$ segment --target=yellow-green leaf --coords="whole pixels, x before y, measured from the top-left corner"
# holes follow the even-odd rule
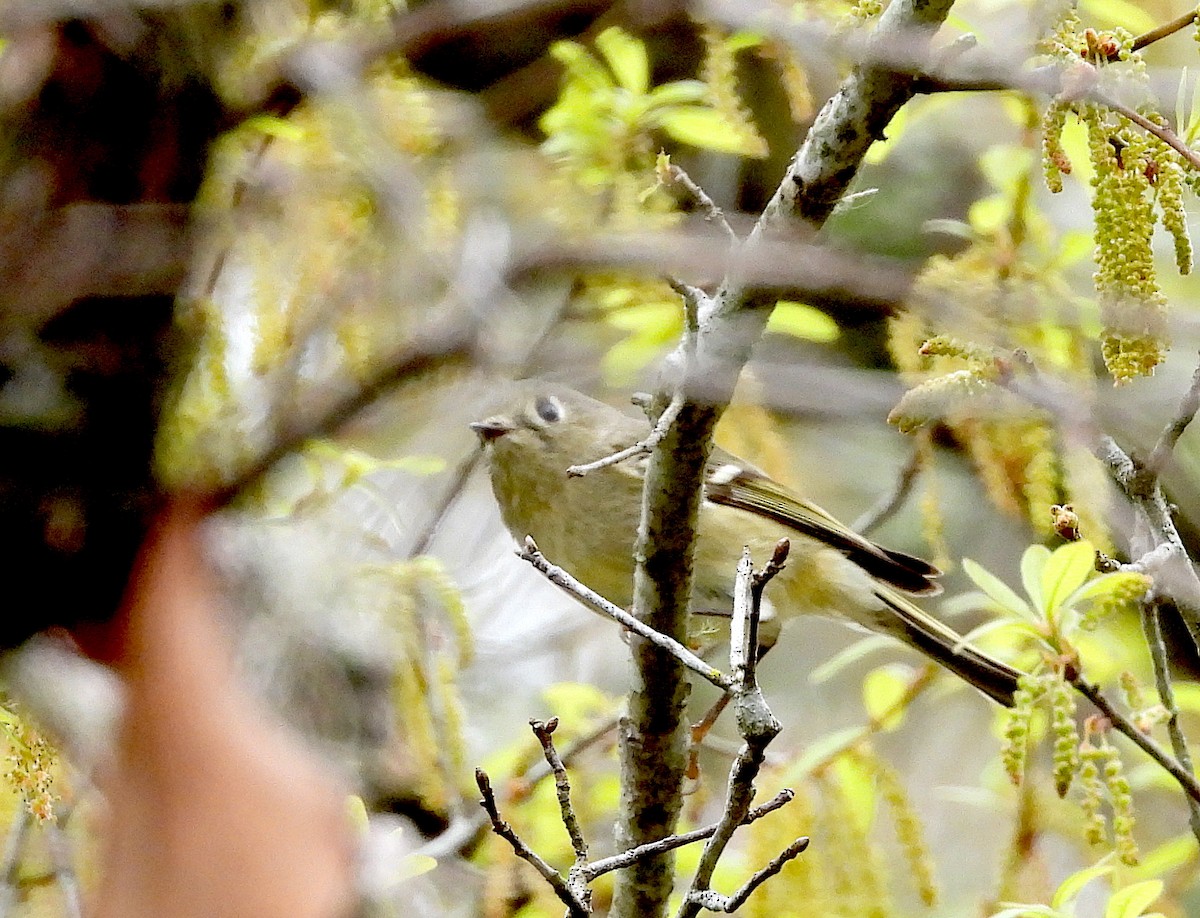
[[[1023,554],[1020,565],[1022,584],[1037,611],[1044,613],[1045,609],[1042,590],[1042,572],[1050,555],[1049,549],[1041,545],[1031,545]]]
[[[1151,14],[1145,11],[1141,5],[1127,0],[1082,0],[1080,7],[1085,21],[1097,22],[1103,25],[1124,28],[1135,34],[1140,34],[1151,30],[1158,24]]]
[[[369,820],[365,804],[360,796],[352,794],[348,796],[346,802],[348,815],[355,830],[365,835],[369,827]]]
[[[851,726],[826,735],[809,744],[801,757],[788,770],[784,783],[788,783],[804,777],[831,758],[842,753],[862,735],[862,727]]]
[[[1137,918],[1143,914],[1144,910],[1160,896],[1165,885],[1161,879],[1151,879],[1125,887],[1112,895],[1106,908],[1104,918]]]
[[[748,155],[752,152],[747,150],[744,140],[738,131],[732,130],[726,118],[716,110],[694,106],[680,106],[661,111],[657,119],[663,130],[676,141],[698,147],[731,154]]]
[[[680,80],[661,84],[649,92],[647,103],[649,107],[660,107],[696,104],[704,102],[708,98],[709,88],[705,83],[697,80]]]
[[[613,26],[602,31],[594,40],[596,45],[621,86],[635,95],[643,95],[647,91],[649,79],[649,65],[645,44],[619,27]]]
[[[822,311],[806,304],[791,301],[779,300],[771,315],[766,331],[790,335],[799,338],[819,343],[828,343],[837,340],[840,334],[840,330],[836,322]]]
[[[269,136],[286,140],[299,141],[304,139],[304,129],[294,122],[277,116],[262,114],[253,116],[243,122],[244,127],[258,131]]]
[[[962,561],[962,570],[985,594],[1002,608],[1029,618],[1033,617],[1033,611],[1027,602],[1001,580],[971,559],[965,557]]]
[[[882,635],[870,635],[854,642],[809,672],[809,681],[816,684],[826,681],[851,664],[878,650],[895,647],[895,639]]]
[[[903,722],[907,709],[899,704],[908,689],[913,677],[912,669],[905,664],[893,663],[875,669],[868,673],[863,682],[863,698],[864,706],[872,719],[877,722],[884,731],[894,730]]]
[[[429,872],[436,868],[437,862],[433,857],[426,855],[412,854],[401,858],[397,867],[396,881],[401,882],[411,879]]]
[[[1188,832],[1185,832],[1163,843],[1147,853],[1141,855],[1138,866],[1128,869],[1126,875],[1133,879],[1153,879],[1195,861],[1198,853],[1195,837]]]
[[[1095,879],[1110,873],[1114,870],[1110,862],[1114,855],[1110,853],[1094,865],[1071,874],[1061,883],[1051,899],[1051,906],[1056,909],[1060,909],[1070,906],[1086,884]]]
[[[1089,541],[1082,540],[1060,546],[1046,560],[1040,579],[1044,611],[1049,615],[1055,612],[1063,600],[1084,584],[1088,577],[1094,570],[1095,549]]]

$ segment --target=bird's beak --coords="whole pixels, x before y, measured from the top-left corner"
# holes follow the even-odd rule
[[[479,437],[481,442],[485,445],[499,438],[512,431],[514,427],[512,423],[499,416],[494,416],[484,420],[470,423],[470,427]]]

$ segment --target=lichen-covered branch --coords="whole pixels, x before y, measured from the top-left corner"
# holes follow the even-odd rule
[[[1173,515],[1156,476],[1137,463],[1110,437],[1101,437],[1097,454],[1108,467],[1111,475],[1142,519],[1143,525],[1135,526],[1130,541],[1131,556],[1140,557],[1145,556],[1165,545],[1170,547],[1170,552],[1155,574],[1155,592],[1174,601],[1194,642],[1200,647],[1200,582],[1176,527]]]
[[[754,345],[764,330],[774,304],[771,296],[745,284],[735,262],[716,295],[704,305],[694,347],[680,347],[669,364],[654,406],[657,415],[680,393],[685,397],[675,420],[648,461],[636,553],[634,614],[659,632],[679,640],[685,636],[691,585],[691,565],[704,471],[714,429]],[[773,197],[738,254],[752,260],[756,246],[791,229],[819,229],[844,194],[868,149],[899,109],[914,93],[913,78],[874,64],[857,67],[821,111]],[[670,655],[642,641],[634,641],[635,682],[621,734],[622,797],[618,831],[618,846],[632,848],[673,832],[681,805],[686,762],[685,682],[683,666]],[[673,884],[672,860],[668,854],[641,862],[623,874],[614,894],[613,915],[617,918],[651,918],[662,914]],[[882,16],[872,41],[882,44],[935,30],[949,13],[953,0],[895,0]]]

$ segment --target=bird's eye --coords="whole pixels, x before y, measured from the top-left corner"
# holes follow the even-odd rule
[[[536,413],[540,419],[548,423],[554,423],[561,420],[564,412],[561,404],[557,399],[552,396],[539,396],[536,401],[534,407]]]

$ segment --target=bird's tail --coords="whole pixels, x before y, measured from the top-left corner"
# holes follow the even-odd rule
[[[961,637],[907,600],[889,591],[880,589],[875,593],[886,607],[885,619],[877,623],[877,629],[893,635],[955,674],[1000,704],[1012,708],[1018,679],[1023,673],[963,643]]]

